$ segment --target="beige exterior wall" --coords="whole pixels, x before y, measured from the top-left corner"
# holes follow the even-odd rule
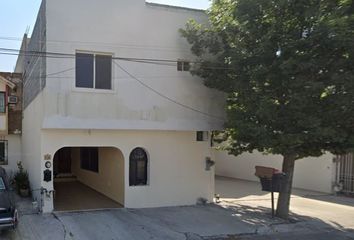
[[[4,137],[5,138],[3,139],[8,141],[8,164],[6,165],[1,165],[1,167],[5,168],[9,176],[12,177],[17,170],[17,163],[22,160],[21,147],[21,135],[8,135]]]
[[[100,147],[113,147],[121,150],[124,157],[124,206],[128,208],[158,207],[167,206],[190,205],[195,204],[198,198],[202,197],[212,201],[214,193],[214,171],[212,167],[211,171],[205,171],[205,158],[212,156],[211,150],[209,142],[196,142],[195,131],[130,131],[118,130],[114,131],[94,130],[42,130],[42,151],[41,155],[49,154],[53,157],[57,150],[63,147],[95,146]],[[149,164],[148,173],[148,186],[129,186],[129,156],[132,150],[137,147],[142,147],[147,151]],[[79,179],[90,186],[102,192],[110,191],[113,187],[109,188],[107,180],[110,180],[112,185],[113,179],[103,179],[102,184],[106,186],[94,185],[91,177],[95,177],[90,173],[80,175]],[[46,201],[43,211],[48,212],[53,210],[52,203]],[[119,192],[113,190],[111,197],[118,200]],[[43,183],[49,190],[53,190],[53,182],[48,183]],[[112,153],[102,154],[108,157]],[[108,171],[109,163],[106,170]],[[100,176],[96,176],[98,180]]]
[[[255,172],[255,166],[265,166],[280,169],[282,168],[282,157],[279,155],[264,155],[258,152],[250,153],[245,153],[237,157],[229,155],[224,151],[215,151],[216,163],[216,175],[224,176],[253,181],[260,181],[254,174]],[[304,189],[328,193],[332,193],[332,187],[334,167],[332,159],[333,159],[333,155],[329,153],[317,158],[311,157],[299,160],[297,160],[295,164],[294,183],[293,181],[294,187]]]
[[[81,170],[80,163],[80,148],[72,148],[72,172],[74,176],[76,176],[79,181],[123,205],[124,205],[124,160],[123,155],[119,149],[115,148],[109,148],[105,147],[103,148],[99,148],[99,171],[98,173],[82,169]]]
[[[177,72],[177,65],[166,66],[158,64],[145,64],[128,61],[116,61],[112,66],[112,90],[83,89],[75,87],[75,59],[67,58],[55,59],[46,59],[45,69],[35,67],[36,73],[46,71],[45,89],[25,108],[23,126],[23,157],[25,166],[29,171],[32,189],[43,187],[50,191],[53,190],[53,182],[43,182],[43,174],[45,161],[44,156],[53,156],[57,150],[63,147],[95,146],[102,147],[114,147],[120,149],[124,157],[124,205],[131,208],[185,205],[195,204],[199,197],[212,200],[214,192],[214,171],[205,171],[205,158],[211,156],[211,149],[208,142],[196,142],[195,131],[209,131],[222,128],[224,112],[223,107],[225,98],[224,94],[203,85],[203,80],[186,72]],[[98,0],[48,1],[45,7],[46,25],[46,51],[73,54],[77,51],[84,51],[110,53],[116,57],[167,59],[194,59],[190,51],[190,46],[178,31],[191,18],[207,22],[207,16],[203,11],[199,11],[148,4],[143,0],[108,0],[98,5]],[[136,147],[146,148],[149,156],[149,186],[129,187],[129,154]],[[107,193],[110,191],[107,180],[103,180],[105,186],[95,186],[88,174],[79,174],[82,181]],[[44,195],[44,212],[53,211],[52,196]],[[122,70],[120,66],[152,88],[169,98],[164,97],[141,84]],[[112,193],[114,198],[118,199],[119,193]],[[84,4],[86,11],[80,11]],[[32,87],[25,84],[23,89]]]

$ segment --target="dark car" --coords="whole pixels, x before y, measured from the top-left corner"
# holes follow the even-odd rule
[[[9,180],[7,175],[5,169],[4,169],[0,167],[0,229],[7,228],[14,228],[17,226],[18,220],[18,213],[14,203],[11,196],[11,192],[9,184]]]

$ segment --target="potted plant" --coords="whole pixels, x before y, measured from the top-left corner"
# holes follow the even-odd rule
[[[25,171],[22,165],[22,162],[17,162],[18,170],[15,175],[14,178],[15,183],[16,187],[17,190],[21,197],[28,197],[30,192],[30,187],[28,175],[27,171]]]

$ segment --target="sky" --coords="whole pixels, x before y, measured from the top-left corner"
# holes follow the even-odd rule
[[[29,29],[29,33],[31,33],[35,23],[36,18],[39,8],[41,0],[0,0],[0,7],[1,11],[0,18],[0,48],[10,48],[19,49],[21,44],[20,40],[23,36],[27,29]],[[187,7],[201,9],[207,9],[210,4],[209,0],[148,0],[148,2],[152,2],[171,5]],[[0,72],[9,72],[13,71],[16,63],[17,56],[9,56],[0,54]],[[2,38],[15,38],[15,40],[5,40]]]

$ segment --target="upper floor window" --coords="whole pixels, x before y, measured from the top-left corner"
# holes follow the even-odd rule
[[[5,113],[6,111],[6,99],[5,101],[6,96],[5,92],[0,92],[0,113]]]
[[[0,143],[0,165],[7,165],[8,163],[8,142],[5,140],[1,140]]]
[[[97,89],[112,90],[112,55],[97,54],[91,53],[76,53],[76,84],[75,84],[77,88],[88,88]]]
[[[190,69],[190,62],[186,61],[179,60],[177,63],[177,70],[180,71],[189,71]]]

